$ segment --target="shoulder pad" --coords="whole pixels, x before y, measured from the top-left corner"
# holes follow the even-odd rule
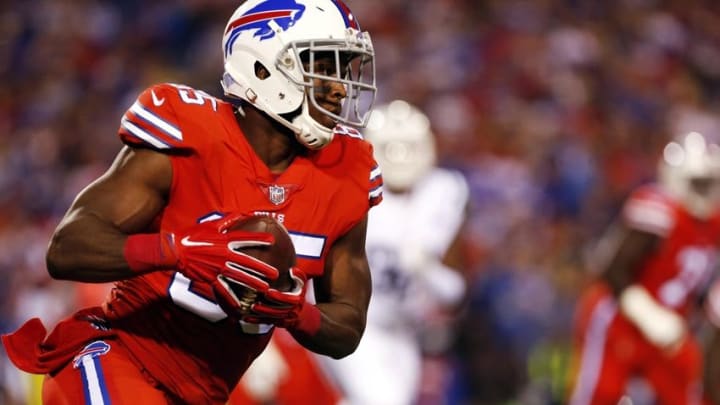
[[[370,207],[377,205],[382,201],[382,187],[383,183],[381,170],[373,155],[373,147],[368,141],[364,140],[360,132],[352,128],[338,125],[334,131],[335,135],[332,142],[324,148],[318,151],[314,159],[317,165],[331,171],[337,171],[340,176],[354,178],[354,182],[366,190]]]
[[[348,129],[344,135],[348,137],[349,142],[356,144],[357,150],[357,159],[369,169],[369,183],[368,199],[370,208],[377,205],[383,200],[383,181],[381,169],[374,157],[374,153],[372,144],[364,139],[361,133],[354,129],[347,127],[339,126],[339,128]]]
[[[624,222],[631,228],[651,233],[663,237],[667,235],[674,226],[676,222],[676,207],[669,197],[656,187],[650,186],[644,186],[633,192],[624,205],[622,212]]]
[[[168,99],[172,96],[170,91],[171,85],[161,84],[152,86],[141,93],[133,104],[122,117],[119,134],[124,143],[135,145],[142,145],[161,150],[182,147],[183,135],[177,116]]]
[[[363,139],[363,135],[356,129],[347,126],[341,125],[337,125],[332,132],[336,136],[347,136],[353,138]]]
[[[142,145],[158,150],[183,149],[192,149],[197,140],[189,140],[185,131],[190,123],[206,122],[209,118],[208,114],[217,114],[223,103],[205,92],[182,85],[165,83],[152,86],[143,91],[122,117],[119,134],[124,143],[135,145]]]

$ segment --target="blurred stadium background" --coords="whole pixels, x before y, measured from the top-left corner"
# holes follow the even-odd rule
[[[377,54],[380,102],[402,97],[424,109],[435,125],[442,164],[462,170],[471,185],[472,205],[465,240],[470,265],[465,271],[471,286],[470,299],[454,329],[425,335],[428,358],[421,403],[548,404],[563,403],[572,313],[576,297],[592,272],[587,256],[631,188],[653,177],[659,150],[672,135],[694,128],[718,140],[720,128],[717,112],[720,89],[720,3],[710,0],[616,0],[610,1],[570,0],[347,0],[365,30],[371,31]],[[116,134],[120,117],[141,90],[154,82],[184,83],[220,96],[221,31],[238,2],[223,0],[145,1],[135,0],[5,0],[0,2],[0,332],[8,332],[33,315],[50,323],[79,305],[100,300],[108,286],[82,286],[48,279],[43,257],[50,233],[78,190],[105,170],[120,147]],[[25,395],[6,359],[0,356],[0,404]]]

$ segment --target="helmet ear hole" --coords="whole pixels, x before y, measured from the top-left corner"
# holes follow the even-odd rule
[[[255,76],[261,80],[264,80],[270,77],[271,75],[270,71],[259,61],[256,61],[254,65],[254,70]]]

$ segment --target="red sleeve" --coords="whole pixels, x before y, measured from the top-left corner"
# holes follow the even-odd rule
[[[175,102],[178,98],[178,91],[174,86],[167,84],[159,84],[151,87],[142,92],[135,102],[125,113],[122,118],[119,130],[119,135],[123,142],[130,145],[149,147],[158,150],[183,149],[189,148],[184,142],[184,136],[178,114],[176,114],[174,106]]]
[[[367,142],[370,151],[369,154],[369,159],[371,162],[371,168],[369,178],[369,206],[372,207],[378,205],[382,201],[383,197],[382,190],[383,192],[383,180],[380,166],[375,160],[373,156],[373,147]]]
[[[663,237],[667,235],[673,228],[676,222],[676,211],[674,203],[663,193],[655,187],[647,186],[637,190],[629,197],[624,206],[622,212],[624,222],[628,227],[657,235]]]
[[[361,134],[355,129],[339,125],[334,130],[334,139],[330,144],[316,153],[313,159],[316,165],[334,177],[344,179],[346,184],[353,185],[344,193],[354,199],[359,198],[356,193],[362,193],[363,203],[363,215],[372,207],[380,203],[383,198],[383,180],[380,168],[373,155],[373,147],[368,141],[364,140]]]
[[[356,159],[359,161],[362,168],[361,173],[367,175],[368,201],[370,208],[379,204],[382,200],[383,182],[381,170],[378,164],[374,158],[372,145],[364,139],[361,133],[354,128],[338,125],[334,130],[336,137],[346,137],[346,141],[357,145],[357,154]]]

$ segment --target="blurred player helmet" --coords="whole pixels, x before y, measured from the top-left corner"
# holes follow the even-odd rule
[[[707,138],[698,132],[690,132],[676,141],[670,142],[665,146],[660,164],[659,176],[661,182],[668,192],[678,199],[693,216],[704,219],[711,215],[717,207],[720,196],[720,146],[714,143],[709,142]]]
[[[222,42],[225,72],[221,83],[226,95],[246,101],[293,131],[300,142],[310,149],[320,149],[332,140],[333,130],[322,125],[309,115],[309,103],[336,122],[364,128],[368,120],[376,94],[374,52],[369,33],[361,31],[359,24],[345,4],[339,0],[248,0],[238,7],[227,23]],[[332,112],[318,103],[315,98],[316,92],[323,91],[312,86],[315,79],[343,83],[347,93],[342,112]],[[321,57],[334,57],[335,68],[324,71],[314,71],[314,61]],[[258,75],[263,67],[269,75]]]
[[[436,152],[429,119],[417,108],[402,100],[396,100],[387,104],[379,106],[374,110],[365,132],[366,139],[374,145],[375,157],[382,170],[384,186],[392,190],[406,190],[414,184],[434,166],[436,161]]]

